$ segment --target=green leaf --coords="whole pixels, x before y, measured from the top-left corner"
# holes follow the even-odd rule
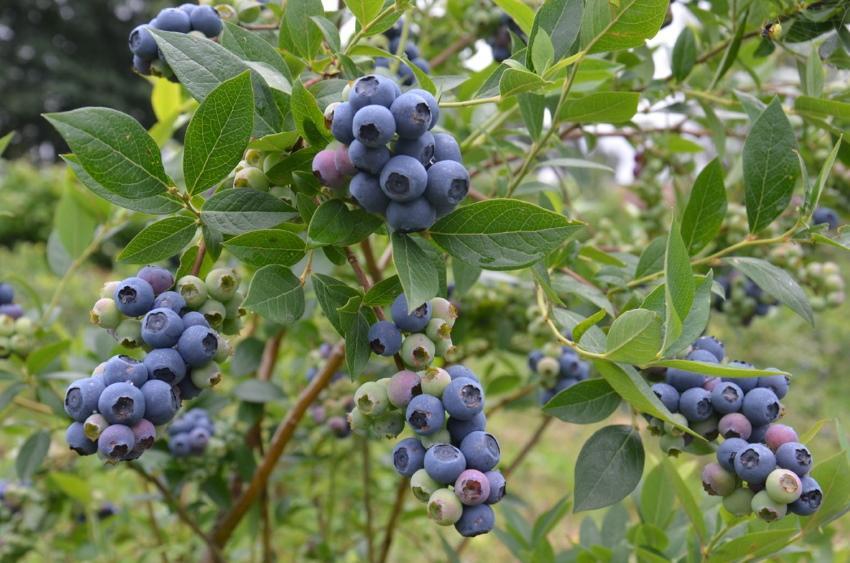
[[[804,93],[815,98],[820,98],[823,92],[824,80],[824,68],[816,45],[812,44],[809,56],[804,67],[804,71],[801,75]]]
[[[245,402],[260,404],[280,400],[285,396],[282,390],[275,384],[271,382],[257,379],[250,379],[242,382],[233,389],[233,393],[236,397]]]
[[[544,118],[546,107],[546,100],[545,96],[529,93],[524,93],[517,96],[517,102],[521,115],[531,137],[537,141],[542,133]]]
[[[297,215],[295,210],[281,200],[267,193],[247,188],[223,190],[217,193],[205,202],[201,210],[201,221],[212,228],[225,234],[241,234],[253,230],[274,227]]]
[[[738,365],[702,362],[682,359],[664,359],[652,363],[651,365],[678,369],[706,375],[720,377],[743,378],[749,378],[778,375],[791,375],[786,372],[781,371],[774,368],[766,369],[740,367],[736,366]]]
[[[737,59],[746,26],[749,13],[749,8],[743,12],[736,24],[735,33],[724,52],[724,54],[714,76],[710,89],[712,89],[726,73],[731,67]]]
[[[799,170],[796,154],[797,144],[794,132],[783,110],[778,98],[775,98],[754,123],[743,147],[743,166],[746,204],[750,230],[753,234],[763,229],[781,214],[789,204]]]
[[[646,246],[639,259],[634,275],[635,279],[659,272],[664,269],[664,261],[666,252],[667,240],[663,237],[656,237]]]
[[[526,35],[531,35],[535,16],[535,11],[520,0],[494,0],[494,3],[508,14],[513,19]]]
[[[661,321],[655,312],[645,309],[634,309],[624,313],[613,321],[607,337],[606,357],[612,361],[636,364],[641,365],[655,359],[661,348],[663,333]]]
[[[673,508],[674,496],[673,488],[669,486],[669,482],[662,464],[658,464],[646,474],[641,490],[639,507],[641,520],[646,523],[656,526],[661,529],[666,529],[675,515]]]
[[[91,107],[60,113],[45,114],[45,118],[53,125],[66,141],[87,173],[100,185],[112,193],[131,199],[145,198],[166,192],[171,182],[165,172],[158,146],[137,121],[126,114],[107,108]]]
[[[395,232],[392,237],[393,258],[401,285],[404,290],[410,312],[438,294],[440,286],[438,268],[434,261],[410,236]]]
[[[579,323],[572,329],[573,340],[580,342],[585,333],[592,327],[593,327],[603,320],[607,314],[605,310],[599,309],[598,311]]]
[[[814,317],[812,309],[805,292],[787,272],[762,259],[747,257],[733,257],[725,259],[729,264],[744,274],[766,292],[787,306],[811,324],[814,325]]]
[[[306,254],[306,243],[299,237],[290,231],[279,229],[265,229],[248,232],[229,239],[223,243],[229,252],[244,263],[256,267],[261,267],[271,264],[277,264],[285,266],[292,266],[299,262]]]
[[[319,206],[311,218],[308,230],[308,236],[313,240],[321,244],[345,246],[357,243],[366,238],[384,224],[382,219],[359,208],[349,209],[342,200],[334,199],[329,199]]]
[[[543,73],[553,62],[554,56],[554,48],[551,39],[544,29],[538,29],[531,45],[530,55],[532,63],[532,67],[539,73]]]
[[[370,324],[361,310],[356,316],[345,334],[346,364],[349,374],[352,378],[356,378],[368,363],[371,352],[368,339],[368,332]]]
[[[843,135],[836,141],[833,149],[821,167],[816,182],[811,186],[805,186],[806,190],[804,203],[801,212],[804,216],[809,217],[817,206],[833,167],[843,141]]]
[[[321,0],[290,0],[285,3],[279,34],[279,47],[297,54],[306,59],[310,59],[320,51],[323,36],[319,29],[312,23],[311,16],[324,16],[324,11]]]
[[[64,493],[69,497],[86,506],[91,502],[92,495],[89,481],[72,473],[53,471],[47,477],[53,485]]]
[[[770,554],[781,549],[787,545],[789,539],[797,533],[796,529],[791,528],[754,531],[747,533],[720,544],[708,554],[707,562],[712,563],[726,562],[739,558],[741,553],[745,552],[755,559],[761,559]]]
[[[15,464],[19,481],[28,481],[38,469],[41,465],[47,453],[50,443],[50,432],[46,430],[40,430],[29,436],[23,444],[18,452]]]
[[[340,314],[340,309],[346,305],[351,299],[360,297],[360,292],[341,281],[323,274],[314,274],[311,278],[318,303],[331,324],[341,336],[345,336],[347,325],[344,314]]]
[[[580,451],[575,468],[575,501],[574,512],[578,512],[605,507],[620,501],[633,491],[639,482],[643,471],[645,456],[640,437],[637,431],[630,426],[619,425],[603,427],[587,440]]]
[[[616,124],[628,122],[636,114],[639,97],[638,92],[598,92],[576,99],[568,100],[564,103],[561,113],[561,119],[573,123],[609,123]]]
[[[242,158],[250,138],[253,125],[253,94],[250,75],[247,71],[222,83],[211,92],[199,106],[188,126],[185,137],[184,146],[183,169],[187,190],[191,195],[212,187],[229,175]]]
[[[180,203],[167,194],[151,196],[146,198],[134,199],[123,197],[109,190],[92,178],[82,166],[75,154],[60,155],[80,182],[96,195],[101,198],[120,207],[143,213],[164,215],[174,213],[182,208]]]
[[[586,16],[582,25],[587,25],[587,29],[582,31],[582,37],[592,37],[587,48],[590,54],[626,49],[642,46],[645,40],[654,37],[662,25],[667,12],[668,0],[623,0],[617,6],[605,0],[589,0],[584,13],[591,15],[589,20]]]
[[[677,340],[665,347],[663,351],[664,355],[674,355],[680,353],[690,346],[705,330],[711,314],[711,290],[713,282],[713,276],[711,272],[703,277],[695,276],[697,283],[693,301],[690,311],[682,323],[682,330]]]
[[[346,0],[345,4],[356,18],[361,27],[372,22],[380,12],[384,4],[383,0]]]
[[[812,476],[817,480],[823,491],[823,501],[818,511],[806,519],[802,520],[804,531],[813,531],[823,527],[844,514],[850,509],[850,480],[846,479],[850,471],[850,464],[847,451],[840,451],[816,465],[812,471]]]
[[[73,193],[69,186],[64,192],[56,208],[54,220],[56,232],[63,247],[72,259],[82,256],[94,238],[98,222],[88,211]]]
[[[666,306],[665,323],[664,350],[681,335],[683,321],[689,314],[695,291],[692,271],[688,252],[680,233],[678,224],[674,221],[670,229],[665,256],[665,302]]]
[[[244,29],[238,25],[225,21],[223,31],[220,37],[220,44],[245,61],[262,62],[280,72],[291,84],[292,78],[290,70],[280,53],[267,41],[262,38],[257,32]]]
[[[20,382],[14,382],[6,386],[0,394],[0,411],[6,408],[14,399],[20,393],[27,388],[27,384]]]
[[[570,500],[568,496],[564,496],[554,506],[546,511],[538,517],[535,521],[531,536],[531,544],[534,545],[543,540],[566,515],[569,511],[570,505]]]
[[[590,424],[603,420],[612,414],[621,403],[621,398],[604,379],[589,379],[578,383],[559,393],[544,406],[544,412],[563,421],[578,424]]]
[[[735,94],[751,121],[756,121],[766,108],[768,106],[753,95],[736,90]]]
[[[70,347],[70,341],[65,340],[51,343],[36,349],[27,356],[26,365],[27,372],[31,374],[37,374],[47,367]]]
[[[317,16],[310,16],[313,23],[318,27],[331,50],[335,53],[341,52],[341,46],[340,42],[339,31],[335,25],[325,17]],[[380,10],[381,0],[365,0],[368,2],[377,3]]]
[[[536,72],[541,73],[554,62],[559,61],[569,54],[579,34],[582,19],[583,5],[582,0],[546,0],[537,12],[529,39],[530,50],[526,62],[533,61],[533,68]]]
[[[686,26],[682,31],[675,42],[672,54],[672,76],[679,82],[684,81],[691,72],[696,62],[697,56],[697,48],[695,36],[691,28]]]
[[[244,307],[257,313],[262,317],[280,324],[287,325],[299,320],[304,313],[305,301],[303,288],[299,280],[288,268],[276,264],[272,264],[259,269],[254,275],[243,303]]]
[[[566,331],[575,333],[577,327],[582,326],[588,327],[583,332],[578,342],[582,348],[588,351],[596,353],[604,353],[606,342],[606,337],[600,328],[592,324],[590,325],[583,324],[587,319],[577,313],[561,308],[554,308],[553,313],[554,318],[559,327]],[[579,337],[574,334],[574,339]]]
[[[439,220],[430,230],[433,240],[455,258],[484,269],[499,270],[519,269],[533,264],[561,245],[580,228],[581,223],[572,221],[561,215],[522,201],[511,199],[492,199],[461,207]]]
[[[365,295],[363,301],[364,305],[371,306],[386,306],[391,304],[397,296],[401,294],[403,290],[399,277],[396,274],[373,285]]]
[[[551,283],[552,288],[561,295],[568,294],[576,295],[592,303],[613,317],[616,315],[615,311],[613,306],[604,293],[596,287],[579,281],[572,277],[567,275],[557,275]]]
[[[682,237],[691,256],[696,254],[715,238],[721,227],[726,214],[727,202],[722,165],[719,158],[715,158],[704,167],[697,177],[682,220]]]
[[[291,103],[291,109],[296,128],[313,146],[323,147],[332,138],[325,124],[324,116],[312,94],[304,88],[300,81],[296,81],[292,91]]]
[[[499,91],[502,97],[507,97],[517,95],[526,92],[540,91],[546,88],[550,83],[533,73],[527,70],[514,68],[507,68],[502,74],[499,83]]]
[[[13,138],[16,132],[12,131],[5,135],[0,138],[0,157],[3,154]]]
[[[286,152],[293,148],[300,137],[298,131],[284,131],[284,132],[272,134],[250,141],[248,147],[267,152]]]
[[[686,514],[691,521],[694,530],[702,543],[706,542],[708,536],[708,532],[702,512],[697,501],[687,483],[683,480],[676,467],[665,457],[661,461],[668,483],[668,487],[671,484]]]
[[[794,108],[799,112],[808,113],[823,116],[829,116],[838,118],[844,120],[850,119],[850,103],[824,99],[807,96],[798,96],[794,102]]]
[[[155,262],[168,258],[177,254],[191,242],[197,231],[197,223],[193,218],[184,216],[175,216],[161,220],[149,225],[134,237],[117,257],[120,262],[135,264],[141,264]]]

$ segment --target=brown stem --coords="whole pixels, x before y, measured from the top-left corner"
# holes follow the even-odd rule
[[[268,448],[249,485],[227,513],[222,516],[212,533],[212,540],[215,546],[222,547],[226,544],[240,522],[267,483],[276,464],[294,434],[296,428],[308,408],[316,399],[322,390],[326,387],[334,373],[340,368],[345,356],[343,343],[339,343],[335,347],[322,370],[300,394],[286,417],[277,428],[269,444]]]
[[[514,472],[540,440],[548,426],[555,418],[550,416],[545,416],[533,434],[526,443],[519,453],[503,472],[503,474],[506,478]]]
[[[369,443],[366,438],[360,438],[363,469],[362,473],[363,485],[363,501],[366,518],[365,527],[365,532],[367,543],[368,563],[374,563],[374,543],[373,538],[374,534],[373,529],[373,513],[371,501],[371,476]]]
[[[512,393],[502,398],[486,410],[486,415],[490,416],[497,412],[509,404],[530,394],[535,390],[537,386],[533,384],[529,384],[518,389]]]
[[[466,34],[457,39],[429,61],[430,68],[433,69],[443,64],[455,54],[474,42],[478,37],[474,34]]]
[[[409,479],[403,477],[399,482],[396,492],[395,500],[391,514],[387,524],[379,561],[379,563],[386,563],[393,540],[395,529],[403,509],[406,495],[409,488]]]
[[[156,539],[157,544],[161,550],[166,545],[164,537],[156,519],[153,507],[153,503],[148,499],[145,503],[147,515],[150,522],[150,526]],[[162,563],[169,563],[169,560],[165,551],[161,551],[160,556]],[[145,490],[149,491],[148,483],[145,483]]]
[[[197,277],[201,269],[206,252],[206,248],[205,241],[201,240],[198,245],[198,250],[192,267],[191,274]]]
[[[382,280],[382,273],[380,268],[379,268],[369,239],[365,238],[360,244],[369,274],[375,284]]]

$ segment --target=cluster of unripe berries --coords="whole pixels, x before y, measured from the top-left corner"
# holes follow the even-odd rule
[[[33,347],[33,337],[36,331],[36,326],[30,318],[23,316],[23,308],[18,304],[14,303],[14,290],[10,284],[0,283],[0,359],[7,358],[13,354],[22,357],[27,356]]]
[[[154,444],[157,426],[166,424],[174,418],[183,400],[189,400],[220,381],[221,373],[217,362],[227,360],[230,345],[212,328],[207,315],[191,310],[192,306],[202,306],[209,295],[227,302],[235,297],[240,280],[232,269],[213,270],[207,278],[207,284],[191,275],[180,279],[174,292],[174,275],[162,267],[146,266],[134,277],[107,284],[112,296],[98,301],[92,312],[92,319],[101,326],[112,327],[121,343],[130,347],[143,346],[147,352],[141,361],[125,355],[117,355],[97,367],[91,377],[75,381],[67,388],[64,401],[66,413],[74,420],[66,432],[67,444],[80,455],[90,455],[98,452],[108,463],[135,459]],[[127,332],[118,333],[127,322],[133,322],[137,334],[130,339]]]
[[[459,145],[451,134],[430,132],[438,122],[440,110],[436,99],[429,93],[418,88],[402,93],[394,80],[378,75],[367,75],[356,80],[348,92],[348,101],[328,106],[326,113],[334,137],[345,146],[321,151],[314,157],[312,171],[323,185],[343,191],[346,185],[351,196],[365,211],[383,216],[392,229],[399,232],[412,232],[424,230],[432,226],[438,217],[448,214],[467,196],[470,184],[469,174],[462,162]]]
[[[455,364],[447,368],[428,367],[433,351],[433,344],[427,353],[420,356],[413,352],[405,360],[412,369],[401,370],[391,377],[365,383],[354,393],[354,407],[349,416],[354,433],[376,437],[395,438],[408,425],[414,435],[399,442],[393,450],[393,465],[399,474],[410,479],[411,490],[417,499],[426,503],[428,516],[439,525],[453,525],[462,536],[471,537],[491,531],[494,525],[494,514],[490,505],[499,502],[505,494],[505,478],[496,468],[500,459],[500,445],[493,435],[486,432],[485,394],[478,378],[469,368]],[[394,328],[392,345],[401,345],[401,330],[413,332],[404,341],[423,335],[417,332],[432,326],[451,327],[444,322],[453,323],[456,313],[448,302],[439,298],[423,305],[408,314],[404,296],[393,305],[393,322],[381,326]],[[371,340],[372,347],[387,351],[386,334]]]
[[[399,354],[405,365],[415,370],[427,369],[436,356],[445,356],[453,351],[452,330],[458,315],[455,306],[446,299],[438,297],[417,307],[409,312],[406,296],[402,294],[396,298],[391,307],[391,320],[379,320],[371,326],[367,336],[371,350],[378,355],[389,357]]]
[[[804,251],[798,244],[788,243],[774,247],[770,252],[769,258],[772,263],[793,273],[802,286],[808,290],[810,303],[813,310],[820,311],[842,305],[845,300],[845,284],[838,264],[831,261],[807,261]]]
[[[199,408],[193,408],[172,422],[168,429],[169,440],[168,445],[170,451],[175,457],[198,456],[204,453],[211,438],[215,432],[213,423],[206,410]]]
[[[713,308],[726,315],[727,321],[744,326],[749,326],[756,317],[765,316],[777,305],[778,301],[765,292],[752,280],[736,271],[731,272],[717,276],[717,282],[724,288],[725,299],[714,296]]]
[[[430,67],[428,61],[422,57],[419,49],[415,42],[408,38],[403,50],[404,56],[414,65],[426,74],[430,74]],[[388,41],[388,51],[394,55],[399,55],[399,50],[404,23],[403,19],[399,19],[394,26],[383,33]],[[399,62],[396,73],[402,85],[412,85],[415,81],[415,75],[408,65],[403,62]],[[379,57],[375,59],[375,66],[379,68],[390,68],[392,64],[390,60],[385,57]]]
[[[797,434],[791,427],[775,422],[785,413],[780,400],[786,396],[789,386],[787,377],[781,374],[749,378],[716,378],[680,369],[668,368],[665,382],[652,384],[652,391],[681,425],[686,426],[710,441],[723,438],[717,449],[717,463],[708,464],[703,472],[704,489],[710,494],[724,497],[724,506],[735,514],[744,515],[753,512],[767,521],[779,520],[789,510],[801,515],[811,514],[819,507],[822,494],[816,482],[808,474],[812,467],[812,456],[808,449],[798,442]],[[725,348],[721,341],[705,335],[696,341],[686,359],[707,363],[721,363],[725,356]],[[664,434],[661,445],[670,453],[677,453],[683,449],[688,435],[652,419],[651,426]],[[751,368],[747,363],[732,361],[728,364]]]
[[[539,375],[542,389],[539,398],[540,403],[544,405],[550,401],[557,394],[588,378],[590,373],[590,366],[589,362],[582,360],[573,348],[553,346],[540,350],[533,350],[528,357],[528,364],[531,370]]]
[[[171,72],[164,60],[161,60],[158,47],[150,29],[183,33],[197,33],[204,37],[211,38],[217,37],[222,29],[222,21],[216,10],[209,6],[186,3],[176,8],[166,8],[160,11],[157,16],[147,24],[139,25],[131,31],[128,41],[130,50],[133,55],[133,68],[142,75],[156,74],[170,76]]]

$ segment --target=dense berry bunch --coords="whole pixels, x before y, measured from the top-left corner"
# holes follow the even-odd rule
[[[409,312],[407,299],[402,293],[394,301],[391,308],[392,321],[382,319],[371,326],[368,333],[369,346],[374,353],[389,357],[398,353],[405,365],[416,371],[428,368],[436,356],[445,356],[454,350],[451,335],[458,311],[453,304],[447,300],[439,297],[421,305]]]
[[[146,266],[134,277],[106,285],[111,296],[100,299],[92,309],[92,320],[101,326],[110,329],[121,344],[127,347],[144,346],[147,353],[141,361],[125,355],[117,355],[97,367],[91,377],[75,381],[67,389],[64,402],[66,413],[75,420],[68,428],[66,436],[69,446],[82,456],[99,452],[109,463],[135,459],[152,446],[156,436],[156,427],[173,419],[184,400],[194,398],[205,388],[215,385],[222,378],[217,362],[227,360],[230,345],[211,326],[220,322],[226,315],[225,306],[218,300],[216,310],[206,307],[208,295],[228,303],[238,292],[239,278],[232,269],[213,270],[207,277],[207,283],[191,275],[178,280],[176,292],[171,290],[175,280],[172,273],[160,267]],[[217,323],[208,322],[211,317],[219,319]],[[194,311],[193,306],[204,312]]]
[[[717,282],[724,288],[725,300],[715,296],[713,305],[715,309],[725,314],[730,322],[744,326],[749,326],[756,317],[765,316],[770,312],[771,308],[777,305],[777,301],[771,296],[767,294],[752,280],[736,271],[717,276]]]
[[[419,49],[415,42],[409,36],[401,53],[402,55],[425,74],[430,74],[430,67],[428,61],[422,57]],[[388,51],[394,55],[400,56],[400,45],[404,22],[403,19],[399,19],[396,24],[382,34],[388,39]],[[402,85],[412,85],[415,81],[415,76],[411,68],[404,62],[398,64],[396,73]],[[390,68],[392,64],[390,60],[384,57],[379,57],[375,59],[375,66],[381,68]]]
[[[348,186],[351,197],[366,211],[384,216],[392,229],[399,232],[421,231],[433,225],[437,218],[449,213],[466,197],[470,186],[469,174],[462,162],[459,145],[451,134],[430,132],[438,122],[440,112],[436,99],[429,93],[418,88],[402,93],[391,79],[377,75],[368,75],[355,81],[349,92],[348,101],[329,106],[326,113],[329,117],[334,137],[347,147],[320,151],[313,160],[312,169],[323,185],[340,190]]]
[[[8,284],[0,282],[0,359],[7,358],[13,354],[22,357],[27,356],[33,347],[33,337],[36,331],[36,326],[31,319],[23,316],[23,308],[18,304],[14,303],[14,289]]]
[[[532,351],[528,357],[528,364],[531,370],[540,376],[542,389],[540,395],[540,403],[545,404],[559,393],[588,378],[590,370],[589,362],[582,360],[572,348],[566,347],[551,347],[546,349]]]
[[[461,365],[453,365],[447,368],[429,367],[435,348],[422,343],[430,340],[418,331],[450,327],[446,322],[453,322],[456,314],[447,301],[437,298],[408,314],[406,301],[403,296],[393,304],[394,323],[373,325],[391,328],[393,348],[401,339],[400,329],[411,332],[402,348],[412,339],[427,349],[420,357],[416,351],[403,355],[411,369],[401,370],[391,377],[365,383],[359,387],[354,396],[355,406],[349,416],[352,431],[362,435],[391,438],[401,435],[406,423],[414,434],[397,444],[393,451],[393,464],[399,474],[410,479],[411,489],[418,500],[427,503],[428,516],[441,526],[453,525],[462,536],[471,537],[491,531],[494,525],[494,513],[489,505],[499,502],[505,494],[505,478],[496,468],[500,459],[500,445],[493,435],[486,432],[485,395],[478,377],[469,369]],[[370,343],[387,353],[389,340],[385,334],[375,338],[370,333]]]
[[[150,29],[183,33],[198,33],[208,38],[213,38],[218,36],[222,29],[221,19],[216,10],[209,6],[186,3],[176,8],[166,8],[160,11],[156,17],[147,24],[140,25],[133,29],[129,36],[129,48],[133,55],[133,66],[136,71],[144,75],[153,74],[168,76],[172,74],[165,61],[161,60],[159,50]]]
[[[215,433],[214,425],[206,410],[199,408],[193,408],[174,420],[168,428],[169,439],[168,448],[175,457],[198,456],[204,453],[211,438]]]

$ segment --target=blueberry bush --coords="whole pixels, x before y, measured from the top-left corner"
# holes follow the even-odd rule
[[[850,151],[843,137],[849,119],[850,9],[844,1],[458,0],[434,3],[225,0],[162,6],[127,26],[126,58],[126,80],[148,83],[154,123],[103,106],[44,113],[67,146],[48,202],[40,191],[38,229],[0,260],[0,405],[5,421],[0,442],[0,560],[112,560],[391,561],[422,560],[619,561],[837,560],[850,555],[850,442],[842,428],[842,371],[845,343],[818,350],[844,307]],[[2,233],[16,233],[23,188],[0,190]],[[0,154],[15,137],[11,131],[0,140]]]

